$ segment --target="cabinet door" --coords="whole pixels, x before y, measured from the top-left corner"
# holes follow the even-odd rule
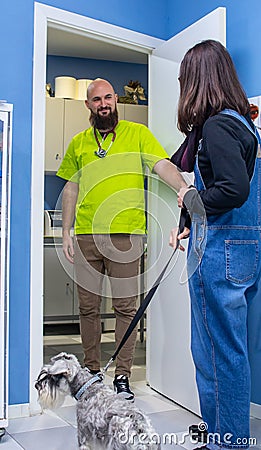
[[[46,120],[45,124],[46,128],[45,137],[45,170],[48,172],[56,172],[60,165],[61,161],[63,157],[63,145],[64,137],[63,139],[64,123],[64,99],[47,97],[46,100]]]
[[[124,115],[125,120],[126,120],[143,124],[147,126],[148,122],[148,106],[144,105],[125,104],[124,107],[125,112]]]
[[[88,109],[87,109],[83,100],[73,100],[65,99],[64,122],[64,153],[65,153],[70,142],[73,137],[80,132],[90,127],[89,117],[90,113]]]
[[[119,120],[124,120],[125,118],[125,105],[121,103],[117,103],[118,117]]]
[[[78,316],[79,314],[79,307],[78,294],[77,287],[76,283],[74,283],[73,300],[73,312],[75,316]]]
[[[48,321],[48,318],[54,320],[54,316],[59,320],[65,320],[67,316],[73,315],[73,278],[72,280],[73,272],[73,266],[64,258],[62,251],[62,244],[45,244],[44,249],[44,322]]]

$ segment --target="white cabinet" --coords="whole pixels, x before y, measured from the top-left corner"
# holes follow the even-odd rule
[[[69,143],[73,136],[90,126],[89,119],[89,111],[86,107],[84,102],[85,101],[46,97],[46,115],[45,150],[45,172],[56,172],[60,165]]]
[[[118,116],[118,120],[124,120],[125,118],[125,105],[123,104],[117,104]]]
[[[46,121],[45,144],[45,171],[52,173],[57,171],[69,144],[74,135],[90,127],[89,117],[90,113],[83,100],[74,100],[46,97]],[[118,103],[117,106],[119,116],[119,120],[127,120],[147,125],[148,107],[143,105],[123,104]]]
[[[63,150],[65,155],[68,146],[73,136],[90,127],[89,117],[90,113],[85,104],[83,100],[72,100],[64,99],[64,135]]]
[[[148,106],[144,105],[125,104],[124,107],[124,119],[130,121],[143,124],[147,126],[148,122]]]
[[[119,118],[119,120],[125,120],[143,124],[146,125],[148,124],[148,106],[144,105],[128,104],[118,103],[117,106]]]
[[[60,165],[61,161],[63,157],[64,125],[64,100],[59,98],[46,98],[46,119],[45,126],[46,124],[45,143],[45,170],[48,171],[53,172],[57,171]]]
[[[74,292],[76,288],[73,278],[74,276],[73,265],[66,260],[62,250],[62,240],[60,239],[45,238],[44,249],[44,323],[52,323],[57,322],[72,321],[74,314],[78,314],[74,304],[75,300]]]

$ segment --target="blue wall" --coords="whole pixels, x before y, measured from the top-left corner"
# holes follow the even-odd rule
[[[167,0],[132,0],[130,3],[123,0],[112,0],[108,1],[102,0],[98,3],[94,1],[79,0],[75,1],[71,0],[41,0],[37,3],[41,3],[70,11],[85,16],[103,21],[111,24],[116,25],[156,37],[164,39],[166,33],[167,19]]]
[[[167,32],[164,38],[166,39],[179,32],[212,11],[216,8],[221,6],[226,7],[227,23],[227,47],[233,59],[237,69],[240,80],[248,96],[249,97],[261,95],[260,73],[261,69],[260,46],[260,30],[261,4],[260,0],[253,0],[249,3],[244,0],[210,0],[198,0],[200,1],[187,0],[185,5],[183,0],[168,0],[168,7]]]
[[[12,189],[11,224],[11,277],[10,300],[10,404],[27,403],[29,399],[30,305],[30,242],[31,170],[32,100],[33,42],[34,0],[1,0],[0,51],[1,70],[0,75],[0,99],[5,99],[14,105]],[[260,0],[254,0],[249,4],[244,0],[202,1],[189,0],[185,3],[178,0],[133,0],[131,4],[122,0],[100,1],[97,8],[97,3],[84,0],[51,0],[40,2],[147,34],[164,39],[168,38],[218,6],[227,6],[228,28],[228,47],[236,63],[241,79],[249,96],[260,95],[259,77],[260,69],[260,60],[258,51],[261,8]]]
[[[32,114],[32,66],[33,44],[33,2],[29,0],[22,1],[1,1],[1,15],[0,38],[1,45],[0,54],[1,67],[0,76],[0,98],[14,104],[14,113],[12,175],[11,231],[11,257],[10,316],[10,358],[9,362],[10,372],[10,403],[23,403],[28,401],[29,383],[29,356],[30,348],[29,344],[30,308],[29,298],[30,290],[30,282],[29,278],[30,270],[30,227],[31,169],[31,136]]]
[[[77,58],[53,56],[48,56],[47,61],[47,82],[52,84],[52,88],[55,89],[55,83],[54,78],[57,76],[71,76],[77,79],[85,78],[90,79],[101,77],[108,79],[114,87],[115,91],[118,95],[125,95],[124,90],[124,86],[131,80],[139,80],[145,91],[146,98],[148,94],[148,70],[146,64],[138,64],[101,60]],[[147,102],[138,102],[140,103],[147,104]]]

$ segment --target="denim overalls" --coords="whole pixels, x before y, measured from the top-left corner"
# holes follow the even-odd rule
[[[207,423],[210,441],[209,448],[249,448],[250,370],[247,343],[247,316],[248,304],[255,295],[261,274],[261,161],[259,148],[254,171],[250,184],[250,193],[246,202],[240,207],[223,214],[208,217],[207,226],[193,221],[189,246],[188,263],[189,285],[191,300],[192,353],[196,369],[196,377],[203,421]],[[198,190],[204,190],[205,186],[196,163],[195,170],[195,182]],[[221,113],[233,115],[243,122],[250,132],[254,133],[244,117],[231,110],[225,110]],[[198,262],[195,269],[195,258]]]

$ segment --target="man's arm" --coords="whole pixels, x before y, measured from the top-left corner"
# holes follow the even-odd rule
[[[75,210],[78,196],[79,188],[79,184],[74,182],[68,181],[65,186],[63,191],[62,204],[63,233],[63,251],[67,259],[72,263],[74,262],[74,251],[73,242],[72,238],[70,234],[71,228],[72,227],[75,215]]]
[[[159,175],[162,180],[163,180],[169,185],[177,192],[179,192],[181,188],[188,188],[187,184],[182,176],[174,164],[172,164],[169,160],[165,159],[162,159],[155,164],[153,168],[153,171]]]

